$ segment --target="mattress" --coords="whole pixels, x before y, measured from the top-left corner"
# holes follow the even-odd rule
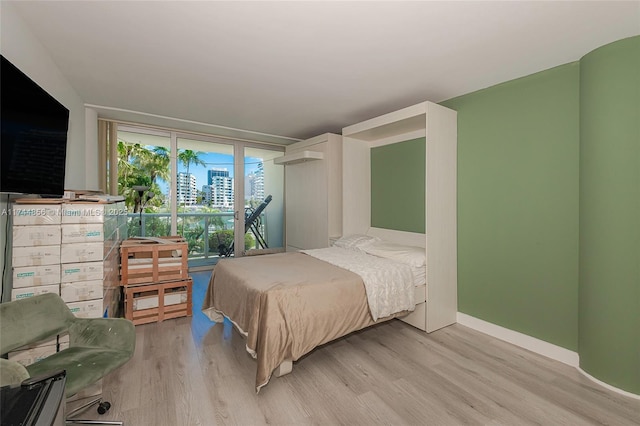
[[[246,346],[249,353],[257,359],[256,390],[267,384],[274,369],[287,359],[295,361],[318,346],[360,329],[407,313],[401,312],[374,321],[370,313],[364,283],[361,277],[355,273],[299,252],[288,252],[276,254],[220,260],[213,271],[203,304],[202,311],[215,321],[221,321],[225,317],[229,318],[238,329],[247,339]]]

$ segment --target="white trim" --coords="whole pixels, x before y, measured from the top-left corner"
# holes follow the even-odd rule
[[[178,210],[177,187],[177,178],[178,173],[177,158],[177,154],[178,150],[177,145],[177,137],[176,132],[171,132],[169,136],[170,138],[170,171],[171,175],[170,184],[170,213],[171,217],[170,221],[171,231],[171,235],[178,235],[177,230],[177,216]]]
[[[380,139],[380,135],[376,136],[370,134],[381,128],[388,127],[396,127],[400,123],[414,119],[418,122],[420,127],[424,127],[421,115],[426,114],[426,106],[427,102],[424,102],[414,105],[395,111],[343,128],[343,135],[366,140]],[[398,133],[397,131],[390,134]]]
[[[380,238],[393,243],[414,246],[425,248],[426,244],[426,235],[423,233],[418,233],[380,228],[371,227],[367,230],[366,234],[371,236]]]
[[[274,159],[274,164],[281,165],[295,164],[307,161],[318,160],[324,159],[324,154],[321,152],[311,151],[305,150],[294,153],[285,155]]]
[[[579,354],[575,352],[530,336],[471,316],[460,312],[457,312],[457,322],[460,324],[507,342],[571,366],[577,368],[579,367]]]
[[[296,142],[300,141],[302,139],[285,136],[277,135],[256,131],[242,129],[203,122],[167,116],[120,108],[85,103],[84,106],[98,110],[98,114],[101,111],[107,111],[116,112],[133,115],[137,115],[155,118],[163,120],[194,125],[223,130],[262,137],[273,138],[285,141]],[[114,122],[119,120],[110,120]]]
[[[405,133],[388,137],[387,138],[375,140],[370,142],[370,148],[372,148],[389,145],[401,142],[405,142],[419,138],[426,138],[426,129],[417,129],[419,130],[412,131]]]
[[[576,368],[582,374],[589,379],[611,391],[615,392],[624,396],[640,400],[640,395],[635,394],[615,387],[604,382],[592,376],[579,367],[579,354],[575,352],[524,334],[488,322],[460,312],[457,312],[457,322],[462,325],[491,336],[563,363]]]
[[[234,258],[245,256],[245,244],[244,240],[245,232],[244,188],[245,166],[245,147],[244,143],[238,143],[234,145],[234,204],[233,208],[235,213],[234,230]]]
[[[585,371],[581,367],[577,367],[578,371],[586,377],[592,381],[604,387],[609,390],[630,398],[640,400],[640,395],[629,392],[618,388],[604,382],[592,376]]]

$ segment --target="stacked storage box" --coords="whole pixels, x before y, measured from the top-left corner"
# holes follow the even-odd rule
[[[12,301],[42,293],[53,292],[59,295],[60,275],[61,204],[56,205],[17,205],[12,209],[13,221],[12,257],[13,279]]]
[[[131,239],[121,242],[121,283],[124,288],[125,298],[125,317],[130,320],[136,325],[154,322],[161,322],[165,319],[191,316],[192,306],[192,279],[188,276],[187,255],[187,244],[183,237],[164,237],[160,238]]]
[[[82,203],[75,202],[62,205],[61,236],[61,296],[75,314],[80,317],[117,316],[119,299],[119,254],[118,247],[123,235],[126,235],[126,214],[123,202],[106,204],[100,203]]]
[[[61,251],[61,204],[23,204],[13,206],[11,213],[13,220],[12,237],[12,266],[13,286],[11,294],[11,301],[46,293],[60,293],[61,273],[60,259]],[[53,354],[57,351],[58,340],[54,338],[9,353],[9,359],[27,365]]]
[[[12,300],[29,297],[48,292],[59,294],[76,316],[86,318],[116,316],[120,295],[118,270],[119,266],[119,243],[126,234],[126,210],[123,202],[105,204],[96,202],[88,203],[62,202],[62,200],[42,200],[37,204],[26,204],[19,201],[12,209],[13,224],[12,257],[13,280],[12,285]],[[51,340],[10,353],[9,358],[28,365],[67,347],[69,343],[68,334]]]

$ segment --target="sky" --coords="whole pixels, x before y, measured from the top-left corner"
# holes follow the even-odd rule
[[[208,180],[207,171],[211,169],[225,169],[229,171],[230,178],[234,176],[233,157],[232,155],[212,153],[202,153],[198,156],[206,163],[206,166],[190,164],[189,173],[193,174],[196,178],[196,188],[201,191],[203,185],[208,185]],[[245,157],[245,176],[257,169],[257,164],[262,161],[260,158]],[[159,184],[165,194],[169,193],[169,184],[164,181],[159,181]],[[182,164],[178,162],[178,172],[186,172],[186,167]],[[174,176],[173,172],[171,175]]]

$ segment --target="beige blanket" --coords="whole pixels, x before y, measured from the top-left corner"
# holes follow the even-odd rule
[[[373,324],[369,310],[363,282],[359,275],[304,254],[290,252],[285,253],[220,260],[213,271],[203,305],[203,312],[216,322],[221,320],[220,314],[229,318],[247,338],[247,349],[257,360],[256,390],[267,384],[274,369],[286,359],[296,360],[317,346]],[[375,322],[380,322],[392,318],[388,317]]]

